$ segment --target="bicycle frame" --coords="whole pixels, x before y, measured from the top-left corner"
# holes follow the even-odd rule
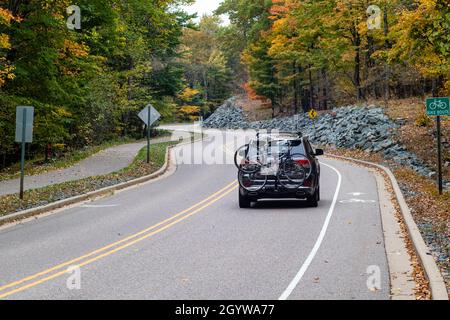
[[[311,174],[311,168],[307,174],[304,166],[294,160],[293,146],[288,143],[286,152],[280,150],[280,145],[273,153],[274,147],[268,147],[270,142],[263,146],[263,153],[261,153],[261,145],[258,137],[256,144],[256,153],[253,159],[249,159],[250,149],[251,145],[246,145],[237,150],[235,157],[235,164],[238,168],[239,172],[238,176],[240,185],[246,190],[254,192],[262,189],[266,186],[269,175],[275,178],[275,183],[276,189],[278,184],[288,189],[298,189]],[[240,149],[245,148],[245,156],[247,159],[244,164],[238,162],[237,157]],[[260,183],[256,187],[251,185],[251,178],[255,178],[254,181]],[[298,157],[303,157],[309,161],[304,155],[297,154]],[[296,178],[292,177],[292,172],[298,175]],[[287,168],[291,169],[288,172]]]

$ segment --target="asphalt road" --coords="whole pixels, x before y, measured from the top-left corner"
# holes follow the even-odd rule
[[[238,209],[236,171],[232,164],[179,164],[175,172],[167,177],[88,204],[80,205],[34,220],[0,229],[0,298],[11,299],[281,299],[389,299],[389,274],[384,244],[375,177],[366,169],[345,163],[322,158],[321,199],[319,208],[307,208],[302,201],[265,201],[250,209]],[[368,277],[367,270],[375,266],[381,273],[381,290],[370,290],[367,285]],[[210,148],[210,154],[217,152],[231,150],[224,141]],[[184,146],[183,153],[188,154],[192,146]]]

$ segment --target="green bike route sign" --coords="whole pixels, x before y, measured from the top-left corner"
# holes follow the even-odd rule
[[[442,159],[442,148],[441,125],[441,116],[450,116],[450,97],[434,97],[432,98],[426,98],[426,104],[427,114],[430,116],[436,116],[437,137],[438,151],[438,176],[439,194],[442,195],[443,193],[443,182]]]
[[[426,101],[427,114],[430,116],[449,116],[450,114],[450,98],[448,97],[441,97],[439,98],[427,98]]]

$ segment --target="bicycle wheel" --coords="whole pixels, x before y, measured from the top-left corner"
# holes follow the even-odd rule
[[[240,170],[238,176],[238,180],[241,187],[246,190],[250,192],[256,192],[262,190],[265,186],[267,182],[267,176],[261,175],[260,172],[254,173],[246,173]]]
[[[299,162],[291,158],[284,160],[280,166],[277,176],[278,180],[282,186],[288,189],[297,189],[302,186],[307,177],[307,173],[303,165]]]
[[[430,110],[434,110],[433,111],[437,109],[438,107],[437,103],[436,102],[432,102],[430,105]]]
[[[248,174],[256,173],[260,171],[262,166],[262,165],[257,156],[255,155],[249,155],[248,152],[248,146],[244,145],[237,150],[234,157],[234,161],[235,165],[238,169],[238,170]]]
[[[447,104],[443,102],[441,102],[438,104],[438,108],[441,110],[446,110],[447,108]]]
[[[307,180],[310,176],[312,172],[312,165],[310,160],[304,155],[299,153],[295,153],[290,156],[290,160],[291,159],[298,163],[302,165],[305,170],[306,176],[305,175],[305,180]]]

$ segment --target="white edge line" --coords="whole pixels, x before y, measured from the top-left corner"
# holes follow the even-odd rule
[[[312,250],[298,272],[287,288],[282,294],[278,300],[287,300],[291,294],[303,277],[313,260],[321,246],[333,215],[335,206],[337,202],[341,187],[342,177],[339,171],[335,168],[322,162],[322,164],[330,168],[336,172],[338,176],[338,181],[336,189],[332,203],[329,209],[328,214],[318,238]]]

